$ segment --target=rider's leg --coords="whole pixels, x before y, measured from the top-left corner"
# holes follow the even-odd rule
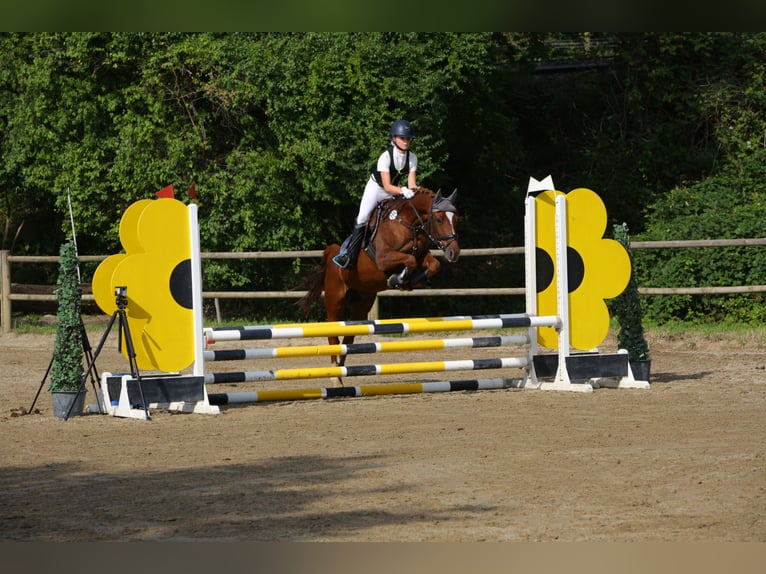
[[[336,255],[333,259],[333,262],[344,269],[354,265],[363,239],[366,224],[361,225],[357,224],[354,229],[351,235],[343,244],[341,252]]]
[[[355,226],[351,236],[344,242],[341,248],[341,252],[332,259],[340,267],[344,269],[355,264],[356,259],[363,237],[365,228],[370,214],[384,197],[380,197],[380,193],[387,197],[386,193],[371,177],[366,186],[361,200],[359,210],[355,222]]]

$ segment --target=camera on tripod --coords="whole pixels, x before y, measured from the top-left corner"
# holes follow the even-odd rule
[[[117,307],[124,310],[127,305],[127,286],[116,286],[114,292],[115,294]]]

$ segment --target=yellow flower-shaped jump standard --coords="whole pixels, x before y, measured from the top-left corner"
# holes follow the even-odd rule
[[[577,350],[589,350],[601,344],[609,331],[609,313],[605,300],[618,296],[628,284],[631,270],[629,255],[617,241],[603,238],[607,222],[606,210],[600,197],[590,189],[578,188],[566,194],[567,251],[570,345]],[[555,196],[563,192],[546,191],[536,197],[537,291],[538,316],[557,315],[555,249]],[[540,345],[553,349],[558,348],[558,337],[555,329],[546,327],[538,329],[538,341]]]
[[[126,314],[139,369],[158,369],[165,372],[181,371],[194,361],[194,329],[191,278],[191,248],[188,210],[182,202],[169,198],[140,200],[130,205],[120,221],[120,241],[126,253],[109,256],[98,266],[93,279],[94,300],[105,313],[111,314],[117,309],[115,291],[120,286],[127,286],[127,303]],[[122,349],[127,358],[128,350],[124,344]]]

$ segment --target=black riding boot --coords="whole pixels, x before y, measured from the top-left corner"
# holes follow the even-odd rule
[[[333,258],[333,262],[343,269],[354,266],[358,255],[358,252],[362,242],[366,225],[356,225],[352,233],[342,244],[340,253]]]

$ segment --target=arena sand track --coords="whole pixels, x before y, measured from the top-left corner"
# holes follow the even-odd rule
[[[600,389],[591,394],[508,390],[272,403],[224,408],[219,416],[154,412],[151,422],[90,415],[63,421],[53,417],[50,395],[44,391],[36,404],[39,413],[25,415],[51,358],[53,335],[4,335],[0,343],[0,541],[749,541],[766,540],[766,343],[728,335],[719,339],[651,336],[653,385],[649,391]],[[128,368],[112,335],[98,359],[98,369],[122,373]],[[435,359],[428,356],[353,357],[353,364]],[[475,378],[478,373],[437,373],[432,376],[403,375],[401,381]],[[452,353],[457,356],[501,356],[488,349]],[[254,390],[257,383],[214,390]],[[324,386],[324,381],[301,381],[296,387]],[[614,351],[612,333],[601,348]],[[361,378],[348,380],[346,384],[368,384]],[[225,370],[242,370],[241,365],[229,364]]]

